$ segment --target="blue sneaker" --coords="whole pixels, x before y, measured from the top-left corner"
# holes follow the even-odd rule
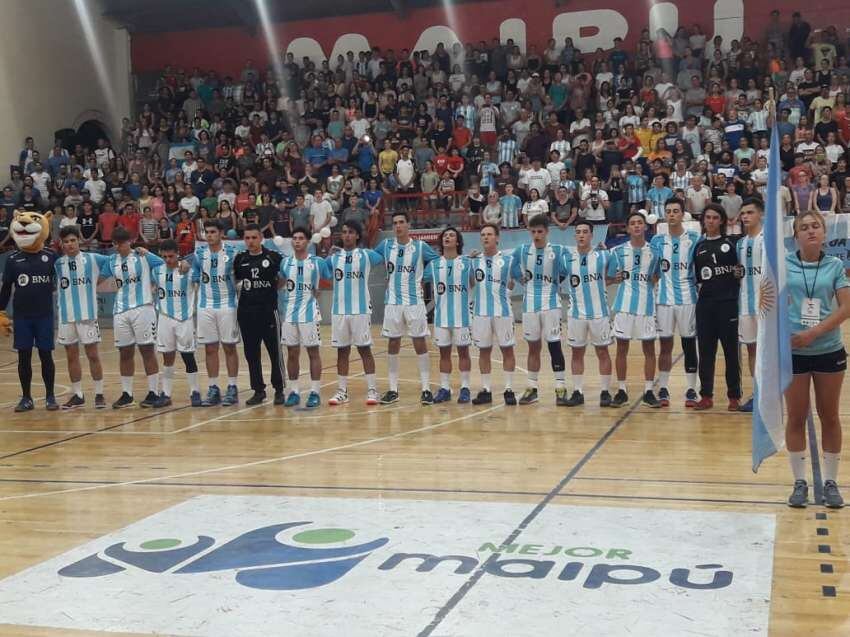
[[[460,390],[459,395],[457,402],[460,404],[470,403],[471,397],[470,389],[466,387],[462,387]]]
[[[284,404],[285,407],[294,407],[300,404],[300,394],[293,391],[289,395]]]
[[[222,406],[231,406],[235,405],[239,403],[238,392],[237,386],[233,385],[228,385],[225,395],[221,402]]]
[[[321,399],[319,393],[311,391],[309,394],[305,405],[307,409],[313,409],[319,407]]]
[[[22,397],[19,402],[15,408],[14,411],[19,413],[22,412],[30,411],[34,409],[34,403],[31,397]]]
[[[201,395],[199,391],[192,391],[190,397],[190,403],[191,407],[202,407],[202,400]]]
[[[447,402],[451,400],[451,391],[448,389],[440,387],[438,391],[433,400],[434,404],[438,403]]]
[[[740,412],[753,413],[753,399],[751,396],[746,402],[739,406],[738,411]]]
[[[216,406],[221,403],[221,395],[220,390],[216,385],[211,385],[208,389],[207,396],[201,402],[201,407],[207,407]]]

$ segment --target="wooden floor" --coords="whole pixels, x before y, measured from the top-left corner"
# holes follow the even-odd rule
[[[588,405],[574,410],[554,407],[551,378],[542,372],[542,401],[535,406],[506,408],[499,399],[490,407],[451,404],[420,408],[415,360],[409,348],[402,353],[401,402],[387,407],[364,406],[365,384],[359,361],[352,364],[351,404],[301,413],[269,405],[247,408],[247,369],[241,369],[242,404],[233,408],[191,409],[178,362],[174,406],[160,411],[87,409],[49,415],[39,400],[38,411],[20,416],[11,412],[19,392],[14,353],[6,349],[0,357],[0,580],[198,496],[299,496],[376,502],[410,501],[520,504],[528,515],[567,506],[581,507],[591,515],[598,508],[671,511],[670,525],[687,524],[687,511],[731,512],[775,516],[772,585],[769,595],[769,635],[850,635],[849,513],[811,505],[806,510],[790,510],[784,503],[790,489],[790,473],[784,453],[767,461],[758,474],[750,472],[750,418],[718,409],[700,414],[684,410],[681,360],[675,365],[671,384],[674,400],[669,409],[651,410],[638,404],[641,389],[639,348],[634,347],[630,375],[630,406],[618,410],[598,408],[595,360],[590,356],[584,382]],[[56,628],[45,605],[43,626],[4,623],[4,605],[14,600],[14,587],[0,581],[0,636],[104,635],[83,622]],[[448,636],[452,607],[453,586],[438,606],[393,629],[376,627],[373,634],[430,634],[419,617],[446,617],[432,634]],[[108,400],[118,393],[117,354],[107,331],[103,342]],[[323,402],[335,389],[334,353],[324,346]],[[374,330],[380,388],[386,387],[385,343]],[[57,350],[57,393],[68,390],[64,352]],[[508,525],[521,533],[529,520],[518,514]],[[844,388],[843,419],[850,420],[850,389]],[[687,634],[741,634],[702,627]],[[76,601],[66,597],[64,613],[73,617]],[[133,626],[114,626],[111,630],[129,635]],[[518,371],[514,385],[521,391],[525,375]],[[168,615],[168,605],[154,606],[152,612]],[[307,627],[286,634],[320,634]],[[175,630],[175,634],[217,634],[213,632]],[[494,387],[501,389],[501,373],[494,370]],[[140,396],[144,381],[140,373],[135,384]],[[521,344],[518,365],[524,365],[525,348]],[[718,374],[718,395],[723,396],[723,378]],[[436,355],[432,355],[433,379],[437,379]],[[544,615],[553,611],[543,605],[535,610]],[[660,624],[657,634],[686,634],[669,632]],[[698,536],[701,529],[678,529]],[[33,383],[39,396],[38,369]],[[745,372],[745,394],[751,383]]]

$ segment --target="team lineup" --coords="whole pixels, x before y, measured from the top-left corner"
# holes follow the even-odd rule
[[[321,281],[332,282],[331,339],[337,354],[338,387],[327,403],[337,405],[349,402],[348,382],[351,347],[356,347],[364,367],[368,406],[399,401],[399,360],[403,336],[411,337],[419,371],[422,405],[452,401],[453,347],[457,354],[460,382],[457,403],[490,404],[493,400],[492,374],[493,346],[499,346],[504,381],[503,398],[507,406],[537,402],[542,346],[546,342],[555,383],[555,404],[570,407],[584,404],[585,351],[591,345],[597,356],[601,407],[620,407],[629,401],[626,379],[630,341],[641,341],[644,361],[642,402],[651,407],[668,407],[674,334],[681,338],[686,380],[685,406],[705,410],[713,405],[714,364],[718,342],[725,352],[728,410],[750,410],[751,402],[742,404],[737,347],[739,341],[747,345],[751,372],[755,356],[756,298],[760,279],[762,202],[753,198],[741,208],[744,237],[726,237],[724,210],[709,207],[702,217],[704,235],[684,228],[684,204],[674,197],[664,204],[668,232],[647,238],[647,220],[640,211],[627,217],[628,241],[610,250],[593,245],[593,226],[585,220],[574,224],[575,247],[549,243],[549,221],[543,214],[528,220],[529,242],[508,253],[499,250],[500,227],[486,223],[480,231],[481,249],[463,255],[463,234],[449,226],[440,235],[438,253],[427,243],[410,237],[409,217],[403,212],[393,215],[393,236],[371,249],[359,247],[363,230],[356,220],[342,224],[341,243],[326,259],[311,254],[308,230],[295,228],[290,257],[265,245],[259,226],[246,226],[243,242],[225,242],[218,220],[205,222],[207,242],[181,261],[176,243],[165,240],[158,255],[131,246],[130,235],[116,228],[113,255],[81,252],[79,227],[71,225],[60,230],[61,257],[47,250],[14,252],[7,262],[0,305],[5,308],[14,292],[15,346],[19,353],[36,345],[41,357],[48,409],[59,409],[53,394],[52,359],[45,365],[53,346],[53,313],[45,311],[43,299],[57,287],[58,341],[66,349],[72,394],[62,409],[84,407],[80,347],[88,359],[97,409],[106,407],[99,347],[97,285],[103,279],[114,278],[114,339],[120,354],[121,395],[111,404],[115,409],[134,405],[135,350],[140,352],[148,386],[140,407],[155,408],[171,405],[177,353],[183,361],[192,407],[232,406],[238,403],[239,345],[242,341],[253,393],[246,405],[260,404],[268,398],[260,359],[263,346],[270,360],[274,405],[301,406],[300,348],[308,352],[310,380],[303,407],[313,409],[321,404],[321,314],[317,297]],[[372,268],[386,268],[385,310],[381,334],[388,339],[388,389],[379,395],[371,337],[372,307],[368,282]],[[521,330],[528,347],[526,388],[518,398],[513,387],[516,365],[512,290],[523,285]],[[428,322],[423,282],[433,288],[433,341],[439,351],[439,388],[431,394]],[[569,301],[566,315],[573,392],[568,392],[562,337],[562,289]],[[19,358],[23,396],[16,410],[34,409],[25,360]],[[470,345],[479,349],[480,390],[472,397]],[[195,353],[197,346],[204,346],[208,388],[202,396]],[[220,382],[220,352],[225,358],[226,384]],[[617,286],[609,305],[608,285]],[[617,390],[612,392],[612,372],[616,372]],[[616,341],[614,362],[608,351]],[[29,273],[24,286],[19,271]]]

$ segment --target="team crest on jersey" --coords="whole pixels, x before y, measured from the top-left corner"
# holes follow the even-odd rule
[[[729,252],[730,248],[729,244],[725,243],[722,243],[720,247],[721,251],[725,253],[728,252]]]
[[[577,275],[571,275],[570,278],[570,285],[575,288],[577,288],[580,284],[580,277]]]
[[[42,255],[41,258],[42,262],[46,262],[45,263],[48,261],[48,256],[46,255]]]
[[[436,287],[437,294],[440,295],[444,294],[446,290],[446,286],[443,282],[439,282]]]
[[[660,266],[662,272],[668,272],[671,268],[671,264],[669,260],[665,259],[661,259]]]
[[[307,261],[304,266],[306,270],[312,270],[314,267],[312,261]]]
[[[17,284],[19,287],[23,287],[29,284],[30,280],[29,275],[25,273],[21,273],[17,278]]]
[[[477,282],[481,282],[484,280],[485,276],[485,272],[481,269],[476,269],[475,272],[475,278]]]
[[[269,267],[270,263],[268,259],[263,259],[261,263],[262,267],[266,268]]]
[[[504,264],[504,263],[503,259],[499,258],[494,261],[494,265],[498,268],[501,268]]]
[[[711,278],[713,273],[712,269],[710,267],[706,266],[702,268],[701,269],[701,277],[702,279],[707,280]]]

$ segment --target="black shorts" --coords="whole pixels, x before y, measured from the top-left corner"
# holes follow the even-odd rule
[[[844,349],[842,348],[830,353],[815,355],[804,355],[792,354],[792,362],[793,374],[798,375],[810,373],[821,373],[825,374],[832,373],[845,372],[847,365],[847,355]]]

